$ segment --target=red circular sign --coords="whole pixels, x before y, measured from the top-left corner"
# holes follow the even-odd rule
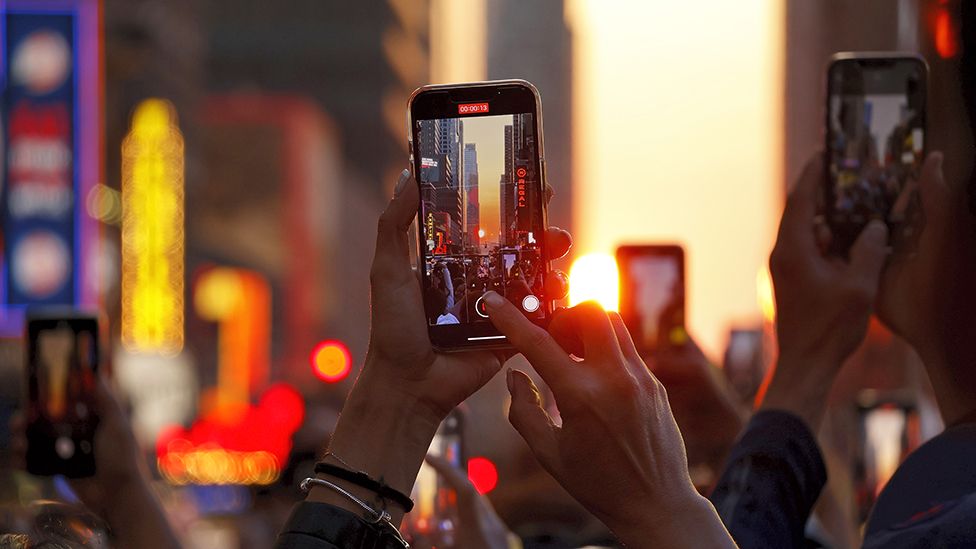
[[[525,177],[527,172],[525,168],[524,168],[519,167],[516,171],[517,176],[521,178]]]

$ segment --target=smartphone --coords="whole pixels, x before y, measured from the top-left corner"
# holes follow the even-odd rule
[[[659,350],[683,345],[688,339],[685,321],[685,265],[683,247],[676,245],[626,245],[617,248],[616,253],[620,283],[620,314],[634,338],[635,344],[640,352],[654,352]]]
[[[26,358],[27,390],[27,471],[32,474],[48,476],[58,474],[71,478],[92,476],[95,472],[94,451],[94,437],[98,419],[95,413],[95,386],[99,360],[99,339],[97,317],[73,313],[48,315],[29,313],[26,326],[27,354]]]
[[[734,328],[730,331],[728,343],[724,356],[723,369],[731,384],[743,401],[752,401],[766,374],[763,352],[763,333],[760,328],[754,329]]]
[[[900,253],[913,251],[924,221],[917,191],[920,172],[925,153],[926,131],[927,65],[922,57],[912,54],[841,53],[833,55],[827,71],[827,79],[824,206],[825,218],[831,231],[830,253],[845,257],[865,225],[875,218],[888,224],[890,243],[894,251]]]
[[[436,540],[439,546],[447,549],[455,546],[458,523],[457,510],[457,495],[454,489],[444,481],[433,467],[424,462],[418,474],[411,496],[415,503],[415,508],[406,518],[405,530],[412,536],[421,536]],[[455,467],[464,470],[466,462],[462,450],[463,422],[463,413],[460,408],[455,408],[440,425],[428,450],[428,454],[441,457]]]
[[[552,300],[546,295],[544,283],[550,269],[545,244],[546,210],[541,98],[534,86],[521,79],[424,87],[413,92],[408,105],[409,140],[412,170],[420,189],[418,257],[429,336],[433,347],[445,351],[509,347],[509,341],[491,324],[482,296],[491,289],[508,299],[534,323],[546,326],[552,312]]]
[[[861,444],[855,464],[856,498],[861,519],[866,520],[879,494],[906,456],[921,445],[921,431],[920,420],[917,408],[909,399],[888,397],[871,390],[865,390],[858,398],[858,409],[860,421],[860,436]]]

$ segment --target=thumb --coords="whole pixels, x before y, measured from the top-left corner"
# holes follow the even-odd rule
[[[507,373],[508,386],[512,401],[509,411],[509,421],[522,437],[542,466],[551,472],[556,468],[558,452],[557,443],[557,428],[548,414],[543,408],[539,391],[535,384],[524,372],[510,368]]]
[[[888,229],[884,222],[877,220],[872,220],[863,230],[851,248],[850,255],[849,271],[854,278],[874,295],[882,269],[889,252],[888,247]]]
[[[373,265],[373,275],[380,275],[384,279],[398,275],[412,275],[409,258],[408,230],[417,212],[419,197],[419,191],[409,171],[405,169],[400,173],[394,192],[394,196],[380,217],[378,224],[376,248]]]

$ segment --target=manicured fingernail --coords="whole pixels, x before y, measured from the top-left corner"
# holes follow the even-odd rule
[[[510,394],[514,395],[515,390],[514,385],[514,381],[513,372],[512,368],[508,368],[506,374],[506,381],[508,389]]]
[[[505,300],[502,296],[492,290],[484,294],[483,298],[486,304],[487,305],[492,308],[496,308],[502,306]]]
[[[406,184],[410,177],[410,173],[408,169],[404,169],[400,174],[394,190],[394,198],[397,198],[405,187]]]

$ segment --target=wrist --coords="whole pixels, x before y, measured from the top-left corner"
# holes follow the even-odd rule
[[[826,405],[826,401],[834,380],[842,367],[844,359],[826,354],[799,356],[786,354],[779,357],[767,384],[763,389],[759,409],[789,411],[804,420],[813,431],[817,430]]]
[[[369,361],[346,401],[329,444],[329,452],[342,461],[330,458],[330,462],[360,471],[409,496],[419,470],[442,418],[430,407],[417,398],[370,375],[372,369]],[[402,508],[388,501],[383,501],[374,493],[348,482],[326,475],[317,476],[340,486],[376,509],[386,508],[393,518],[396,525],[404,513]],[[317,485],[309,491],[309,500],[327,503],[358,513],[363,510],[342,495]]]
[[[608,521],[607,524],[624,546],[630,549],[637,549],[663,547],[736,547],[709,500],[693,490],[678,498],[671,498],[659,505],[633,507],[640,513],[623,522]]]

